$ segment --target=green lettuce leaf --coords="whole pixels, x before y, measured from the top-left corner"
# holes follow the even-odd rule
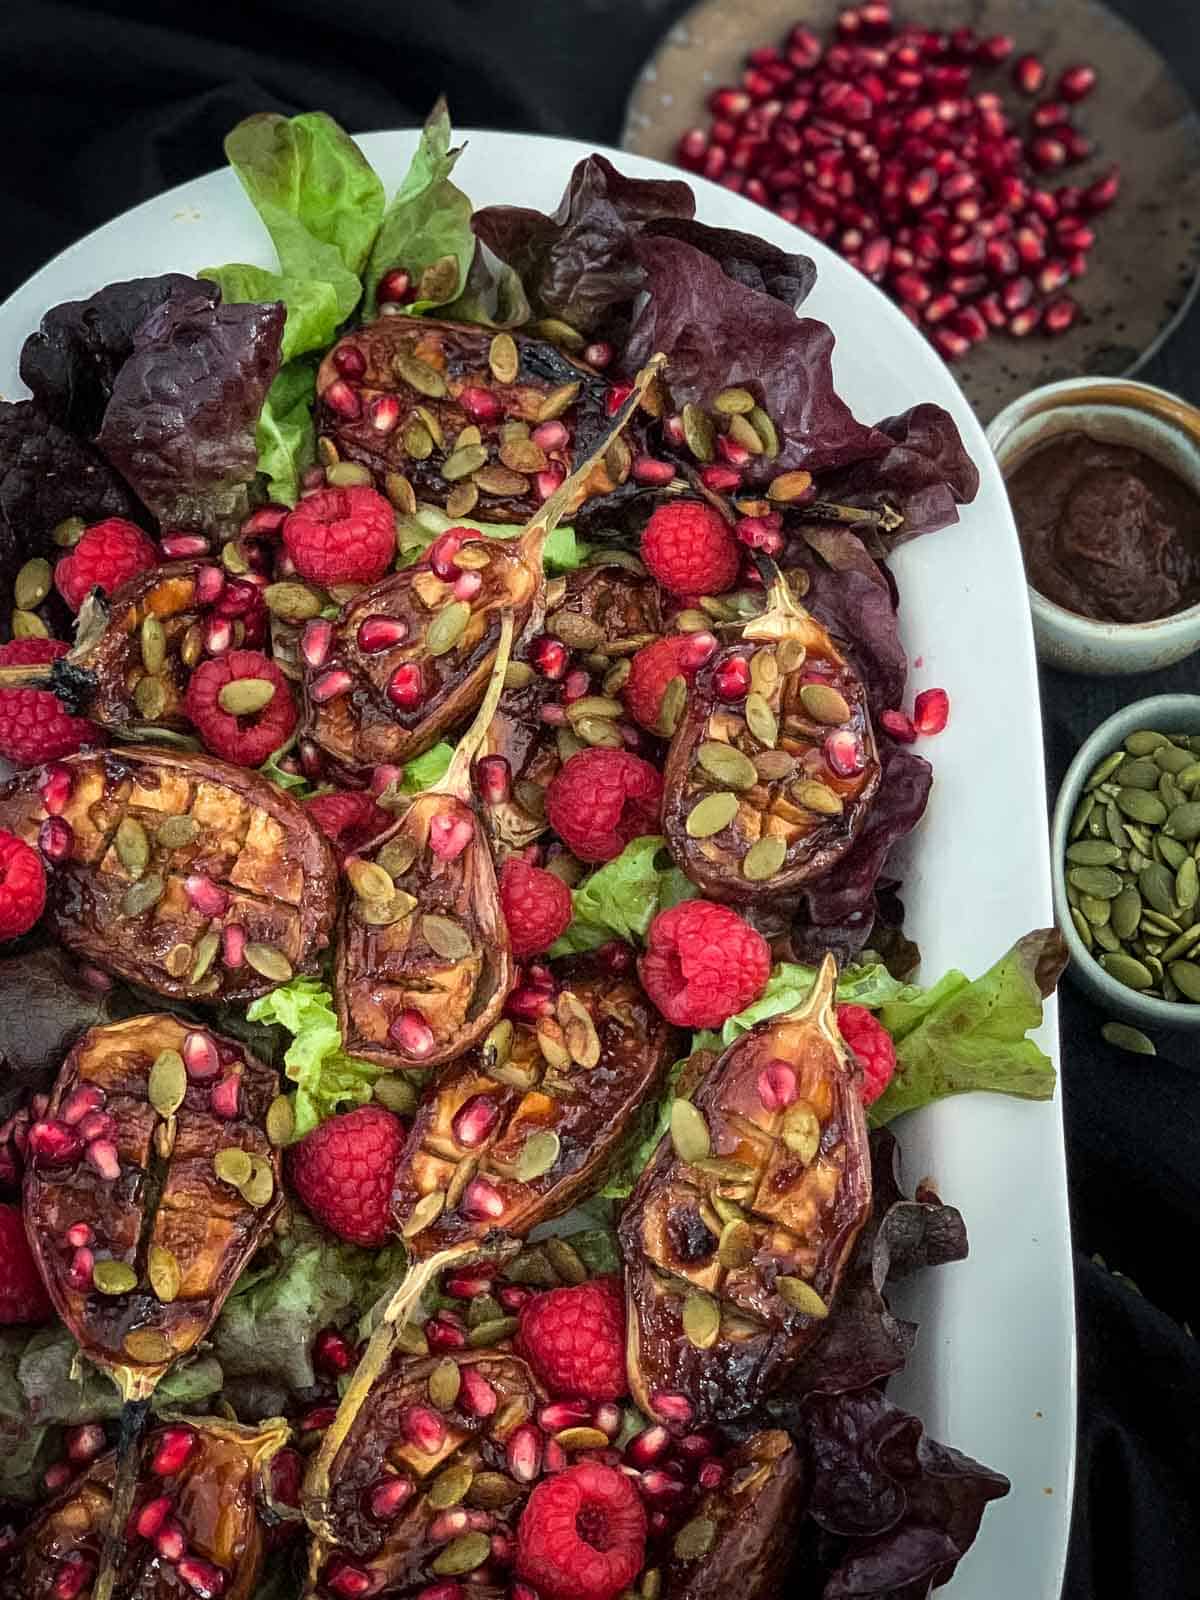
[[[280,767],[279,760],[280,752],[274,752],[258,770],[266,778],[280,788],[290,792],[293,798],[300,802],[312,797],[318,790],[300,773],[287,771]]]
[[[694,1034],[693,1049],[722,1050],[757,1023],[799,1006],[809,993],[816,976],[816,968],[790,963],[779,963],[774,968],[762,996],[741,1012],[727,1020],[720,1031],[707,1030]],[[905,984],[894,978],[882,964],[846,968],[839,976],[837,1003],[854,1004],[876,1011],[889,1002],[918,998],[922,992],[917,986]]]
[[[445,741],[441,741],[421,755],[406,763],[401,788],[408,793],[419,793],[440,781],[447,771],[454,752],[455,746]]]
[[[617,858],[595,871],[572,892],[573,916],[571,924],[550,950],[551,957],[586,951],[614,939],[642,940],[655,914],[684,899],[694,898],[698,892],[665,855],[664,837],[652,834],[632,841]]]
[[[315,432],[312,413],[317,365],[315,358],[301,357],[288,362],[277,374],[268,393],[256,427],[258,470],[268,479],[268,494],[275,503],[295,505],[299,497],[302,473],[315,459]]]
[[[371,1099],[377,1068],[345,1054],[330,991],[318,978],[296,977],[250,1005],[246,1014],[249,1021],[280,1024],[294,1036],[283,1057],[286,1074],[297,1086],[293,1101],[296,1139],[301,1137],[345,1104],[362,1104]]]
[[[1066,962],[1065,946],[1057,930],[1048,929],[1027,935],[981,977],[973,981],[952,970],[930,989],[915,996],[898,997],[881,1007],[880,1020],[896,1041],[897,1071],[890,1085],[870,1109],[870,1120],[878,1126],[907,1111],[951,1095],[983,1089],[1041,1101],[1053,1097],[1056,1073],[1048,1057],[1027,1034],[1042,1023],[1044,999],[1051,993]]]
[[[493,538],[513,538],[525,531],[521,525],[486,523],[463,517],[451,519],[438,507],[422,502],[416,514],[402,528],[404,565],[410,565],[421,557],[437,537],[451,527],[467,527]],[[571,526],[558,526],[549,534],[544,547],[543,558],[547,573],[561,574],[581,568],[591,555],[593,547],[578,538]]]
[[[649,1163],[669,1125],[676,1084],[688,1058],[684,1057],[673,1065],[660,1099],[642,1107],[639,1112],[638,1125],[626,1150],[611,1172],[600,1193],[603,1197],[620,1200],[628,1197],[639,1175]]]
[[[466,285],[475,252],[475,238],[470,225],[472,203],[449,179],[462,148],[450,149],[451,127],[445,99],[439,99],[424,127],[408,172],[383,216],[366,267],[366,315],[375,315],[377,285],[386,272],[396,267],[404,268],[427,293],[407,306],[409,314],[418,314],[455,300]],[[428,273],[422,286],[422,275],[435,266],[437,273]]]
[[[290,1233],[280,1240],[269,1268],[244,1277],[232,1293],[212,1333],[213,1351],[227,1377],[238,1379],[259,1379],[302,1390],[316,1382],[311,1360],[313,1337],[322,1326],[358,1324],[384,1292],[397,1284],[404,1272],[405,1252],[398,1244],[377,1252],[338,1242],[298,1212]]]

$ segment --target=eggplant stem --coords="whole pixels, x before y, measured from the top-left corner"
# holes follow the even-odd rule
[[[126,1527],[132,1510],[138,1483],[143,1441],[150,1415],[152,1395],[145,1394],[135,1398],[127,1398],[122,1406],[109,1518],[102,1549],[99,1568],[92,1587],[92,1600],[109,1600],[124,1556],[126,1540]]]
[[[52,669],[53,663],[35,663],[0,668],[0,688],[12,688],[27,687],[53,690],[54,685]]]
[[[859,507],[832,502],[818,500],[801,507],[802,517],[807,520],[825,521],[846,524],[864,523],[880,527],[884,533],[890,533],[903,524],[905,517],[895,508],[886,502],[880,509]]]
[[[800,641],[808,650],[826,657],[840,665],[844,664],[844,658],[827,631],[795,597],[785,576],[773,558],[758,550],[753,550],[752,557],[767,589],[767,606],[760,615],[751,619],[742,629],[742,638],[752,642],[768,642],[792,639]]]
[[[501,630],[487,691],[469,728],[459,741],[444,777],[424,793],[450,794],[467,803],[470,797],[470,768],[485,739],[502,695],[514,637],[514,621],[512,609],[504,609],[501,620]]]

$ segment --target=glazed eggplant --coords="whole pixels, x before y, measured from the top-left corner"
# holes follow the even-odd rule
[[[766,611],[743,628],[740,640],[715,653],[698,673],[671,745],[664,776],[663,828],[673,860],[709,898],[737,903],[794,897],[806,883],[829,872],[850,849],[862,827],[880,783],[880,767],[863,684],[822,625],[795,601],[782,574],[776,573]]]
[[[210,1418],[178,1419],[150,1433],[146,1455],[153,1464],[141,1478],[135,1498],[133,1534],[113,1591],[123,1600],[164,1600],[191,1592],[207,1600],[252,1600],[263,1571],[268,1529],[259,1512],[270,1502],[269,1468],[290,1434],[287,1422],[277,1419],[252,1427]],[[118,1454],[112,1451],[96,1460],[36,1517],[24,1533],[0,1591],[1,1600],[64,1600],[90,1590],[110,1521]]]
[[[336,871],[329,845],[300,805],[256,772],[200,756],[168,754],[153,748],[135,746],[86,754],[22,773],[0,792],[0,824],[41,848],[49,871],[48,925],[68,950],[155,993],[186,1000],[247,1002],[301,971],[313,971],[334,922]]]
[[[546,994],[546,1013],[533,1026],[501,1020],[482,1047],[443,1069],[419,1107],[397,1165],[392,1202],[393,1222],[414,1254],[420,1256],[468,1241],[481,1241],[494,1229],[515,1237],[560,1214],[599,1185],[630,1135],[638,1109],[656,1096],[679,1052],[679,1038],[648,1000],[633,973],[616,973],[603,957],[588,954],[555,964],[556,995]]]
[[[835,1015],[836,963],[827,956],[806,1002],[797,1010],[759,1024],[727,1049],[688,1097],[675,1099],[670,1132],[639,1179],[619,1224],[628,1313],[628,1367],[632,1394],[642,1410],[660,1421],[712,1422],[745,1414],[766,1400],[822,1329],[857,1238],[871,1211],[871,1164],[857,1065],[839,1037]]]
[[[511,1533],[530,1484],[520,1452],[526,1436],[535,1435],[540,1458],[541,1436],[527,1424],[547,1398],[523,1360],[506,1352],[482,1350],[425,1358],[394,1352],[367,1391],[348,1391],[304,1486],[304,1512],[314,1536],[310,1552],[310,1589],[344,1599],[349,1594],[433,1594],[424,1587],[473,1572],[472,1595],[508,1594],[502,1579],[489,1586],[483,1564],[491,1557],[491,1536]]]
[[[582,746],[571,728],[551,725],[543,716],[543,707],[561,698],[564,681],[575,659],[603,680],[623,659],[660,634],[662,622],[659,587],[646,575],[604,558],[547,585],[545,621],[533,617],[508,673],[508,683],[483,743],[477,783],[494,843],[502,854],[519,852],[546,831],[545,792],[565,758]],[[554,676],[550,676],[528,664],[531,652],[554,649]]]
[[[608,432],[611,384],[589,367],[573,361],[547,340],[423,317],[385,316],[345,336],[325,357],[317,374],[316,426],[341,458],[367,467],[401,509],[414,510],[417,499],[443,507],[452,518],[474,515],[495,523],[525,522],[543,501],[545,483],[561,482],[579,462],[592,454]],[[598,462],[590,493],[606,493],[616,481]]]
[[[461,739],[443,780],[416,797],[395,823],[366,850],[348,859],[343,867],[351,889],[341,912],[333,988],[344,1042],[349,1051],[384,1068],[430,1067],[470,1048],[495,1022],[512,986],[514,970],[507,925],[502,912],[491,846],[471,800],[471,764],[500,696],[512,641],[512,613],[505,612],[490,686],[471,730]]]
[[[785,1592],[787,1572],[793,1553],[805,1489],[803,1461],[787,1433],[777,1429],[755,1433],[723,1459],[727,1474],[720,1486],[706,1493],[691,1518],[677,1533],[662,1572],[664,1600],[727,1600],[732,1594],[739,1600],[771,1600]]]
[[[433,543],[427,561],[381,580],[348,601],[333,624],[313,622],[305,642],[304,719],[306,735],[347,773],[361,772],[381,762],[404,762],[427,750],[445,731],[472,715],[482,697],[495,659],[502,612],[512,611],[518,638],[544,610],[543,548],[548,534],[596,488],[596,475],[634,417],[663,363],[658,357],[645,368],[608,427],[569,478],[557,480],[518,538],[492,539],[451,529]]]

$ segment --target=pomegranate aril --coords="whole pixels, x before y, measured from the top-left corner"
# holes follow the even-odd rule
[[[1119,191],[1120,183],[1119,168],[1113,167],[1110,171],[1084,189],[1081,198],[1082,208],[1090,212],[1095,212],[1106,208],[1113,203]]]
[[[99,1176],[107,1182],[113,1182],[121,1176],[120,1159],[116,1145],[111,1139],[95,1138],[86,1147],[85,1158]]]
[[[388,1028],[388,1037],[407,1055],[414,1059],[423,1059],[432,1053],[436,1042],[433,1032],[423,1015],[413,1008],[407,1008],[394,1019]]]
[[[592,1416],[594,1426],[607,1434],[610,1439],[615,1439],[621,1430],[623,1422],[623,1412],[614,1402],[603,1402],[596,1406]]]
[[[444,1445],[446,1437],[446,1428],[442,1419],[435,1410],[426,1406],[415,1405],[407,1408],[401,1418],[401,1431],[410,1444],[425,1454],[435,1455]]]
[[[1047,131],[1067,123],[1070,113],[1066,105],[1059,101],[1049,100],[1041,102],[1033,108],[1030,114],[1030,122],[1035,129]]]
[[[569,433],[564,423],[556,418],[541,424],[532,431],[531,440],[544,451],[551,451],[564,448],[569,443]],[[630,391],[626,389],[626,397]],[[613,409],[619,409],[619,405]]]
[[[1015,337],[1024,337],[1031,333],[1038,325],[1041,313],[1038,307],[1029,306],[1012,314],[1008,322],[1008,332]]]
[[[487,1417],[494,1413],[498,1405],[498,1392],[477,1369],[465,1366],[460,1369],[460,1386],[458,1400],[460,1408],[477,1417]]]
[[[67,1429],[64,1435],[64,1443],[68,1458],[75,1463],[85,1464],[95,1459],[106,1448],[106,1435],[103,1427],[95,1423],[77,1425]]]
[[[1014,241],[1020,260],[1027,265],[1038,265],[1045,259],[1046,252],[1044,238],[1031,226],[1024,226],[1016,230]]]
[[[463,1349],[467,1344],[467,1336],[465,1330],[449,1319],[448,1314],[442,1312],[429,1319],[424,1325],[424,1331],[430,1350],[439,1353],[450,1350]]]
[[[508,1441],[505,1454],[509,1473],[518,1483],[529,1484],[535,1481],[541,1472],[543,1449],[543,1437],[539,1429],[531,1423],[525,1423],[516,1428]]]
[[[193,1429],[179,1424],[164,1430],[155,1447],[150,1463],[150,1468],[157,1476],[164,1477],[172,1476],[179,1472],[190,1458],[197,1445],[197,1437]]]
[[[134,1530],[137,1535],[148,1540],[154,1539],[162,1529],[172,1510],[172,1501],[167,1495],[155,1497],[146,1502],[136,1514],[134,1520]]]
[[[222,931],[222,962],[227,968],[235,970],[243,966],[246,941],[245,930],[239,924],[229,924]]]
[[[340,377],[352,379],[360,379],[365,375],[367,368],[367,361],[362,351],[356,346],[347,342],[337,347],[333,353],[333,364]]]
[[[1096,72],[1090,65],[1078,64],[1065,69],[1057,83],[1057,93],[1067,102],[1078,102],[1090,94],[1097,80]]]
[[[923,315],[926,322],[930,324],[936,324],[943,321],[958,309],[959,303],[957,297],[950,293],[944,293],[931,299],[925,308]]]
[[[840,729],[830,734],[825,740],[824,749],[825,758],[833,772],[839,776],[846,777],[856,776],[865,766],[865,755],[861,737],[851,729]],[[965,346],[968,342],[960,339],[960,343]]]
[[[1060,138],[1048,135],[1044,135],[1030,141],[1028,152],[1031,163],[1040,171],[1055,170],[1065,165],[1068,158],[1068,150],[1066,144]]]
[[[1069,281],[1070,273],[1066,262],[1059,258],[1055,258],[1046,262],[1035,275],[1036,286],[1043,295],[1051,295]]]
[[[720,1487],[727,1475],[727,1468],[718,1460],[706,1460],[701,1467],[697,1476],[697,1484],[700,1489],[708,1491]]]
[[[97,1084],[85,1083],[76,1087],[63,1103],[60,1109],[60,1119],[69,1126],[74,1126],[80,1123],[91,1113],[101,1110],[107,1100],[104,1092]]]
[[[643,1473],[638,1483],[638,1487],[647,1498],[660,1501],[670,1501],[677,1500],[687,1493],[687,1487],[678,1478],[659,1468],[651,1468]]]
[[[675,474],[674,464],[645,455],[640,455],[634,459],[631,470],[631,475],[636,482],[654,486],[663,486],[673,481]]]
[[[510,764],[503,755],[490,755],[479,760],[475,767],[475,784],[478,793],[486,804],[499,805],[508,800],[511,794],[512,780]]]
[[[74,1253],[67,1271],[67,1280],[71,1288],[81,1292],[89,1292],[92,1286],[95,1259],[94,1252],[87,1248],[79,1248]]]
[[[1042,327],[1048,335],[1057,335],[1063,333],[1073,325],[1077,317],[1079,308],[1077,302],[1069,296],[1061,296],[1047,302],[1042,314]]]
[[[535,474],[534,479],[535,487],[540,500],[544,501],[548,499],[555,493],[565,480],[566,474],[565,468],[555,462],[549,467]]]
[[[932,688],[917,694],[914,704],[913,722],[918,734],[931,735],[941,732],[948,723],[950,705],[948,693],[942,688]]]
[[[926,306],[932,296],[932,290],[928,281],[925,277],[915,272],[897,274],[893,281],[893,286],[903,302],[916,307]]]
[[[533,644],[528,653],[529,663],[540,675],[556,682],[563,678],[569,665],[570,655],[565,645],[560,641],[548,635],[541,635]]]
[[[449,862],[461,855],[474,838],[475,827],[470,817],[448,813],[440,813],[431,819],[428,835],[429,850],[441,861]]]
[[[918,736],[911,720],[902,710],[884,710],[879,717],[880,725],[895,741],[906,744],[913,743]]]
[[[74,1249],[84,1248],[92,1243],[94,1239],[94,1232],[91,1226],[85,1222],[77,1222],[69,1227],[64,1234],[64,1238],[67,1245]]]
[[[1011,315],[1021,310],[1029,305],[1033,297],[1034,287],[1032,279],[1024,275],[1007,280],[1000,291],[1002,304],[1005,311]]]
[[[694,1411],[692,1404],[688,1397],[681,1393],[666,1391],[655,1391],[650,1396],[651,1410],[667,1422],[685,1426],[691,1421]]]
[[[542,1407],[537,1414],[537,1420],[540,1427],[550,1434],[557,1433],[565,1429],[590,1423],[592,1415],[592,1407],[585,1401],[556,1401]]]
[[[198,1557],[189,1555],[178,1561],[175,1571],[182,1582],[203,1600],[219,1600],[227,1585],[227,1577],[223,1570],[213,1563]]]
[[[95,1568],[95,1562],[84,1553],[76,1551],[65,1556],[59,1564],[51,1588],[52,1600],[75,1600],[91,1582]]]
[[[186,877],[184,881],[185,894],[192,907],[202,916],[213,918],[222,916],[229,906],[229,894],[210,878],[203,874],[195,873]]]
[[[534,1291],[526,1285],[509,1284],[500,1286],[497,1292],[497,1299],[504,1310],[511,1314],[517,1313],[526,1302],[532,1298]]]
[[[958,312],[953,321],[953,330],[974,343],[980,342],[988,337],[989,325],[979,310],[974,305],[966,305]]]
[[[326,405],[339,416],[347,420],[357,419],[361,412],[361,403],[359,395],[340,377],[326,388],[322,397]]]
[[[784,1109],[796,1100],[798,1089],[795,1071],[789,1064],[781,1059],[774,1059],[759,1071],[756,1083],[759,1099],[764,1109],[770,1113],[775,1113]]]
[[[393,268],[384,274],[376,287],[376,301],[381,304],[406,304],[416,296],[410,273],[402,268]]]
[[[234,642],[233,624],[228,618],[214,617],[207,623],[204,633],[204,647],[207,653],[213,656],[225,655],[233,646]]]
[[[503,413],[502,403],[490,389],[468,385],[462,389],[456,397],[458,403],[475,424],[487,424],[498,420]]]
[[[495,1127],[500,1118],[500,1105],[494,1097],[486,1094],[478,1094],[470,1097],[453,1116],[451,1127],[454,1138],[462,1146],[473,1149],[483,1145]]]
[[[405,620],[378,614],[366,617],[357,629],[356,640],[359,650],[365,654],[373,654],[393,648],[408,638],[409,628]]]
[[[1012,36],[995,34],[977,42],[975,56],[982,64],[997,65],[1008,59],[1016,45]]]
[[[469,1183],[460,1203],[460,1208],[464,1216],[474,1220],[496,1220],[504,1214],[505,1206],[501,1194],[490,1182],[481,1178],[476,1178]]]
[[[427,563],[436,576],[446,581],[451,581],[460,574],[455,562],[455,558],[465,542],[470,538],[469,530],[453,528],[446,531],[433,541],[427,554]]]
[[[42,824],[38,833],[38,848],[49,862],[56,864],[65,860],[70,856],[74,841],[74,830],[63,816],[49,816]]]
[[[1032,96],[1040,93],[1045,85],[1046,71],[1044,64],[1033,54],[1024,54],[1017,59],[1013,66],[1012,72],[1013,82],[1022,93]]]
[[[314,1339],[313,1358],[316,1366],[330,1375],[338,1376],[350,1371],[356,1361],[355,1349],[342,1334],[333,1328],[326,1328],[319,1331]]]
[[[188,1076],[193,1082],[204,1082],[216,1077],[220,1070],[221,1060],[215,1041],[206,1032],[195,1030],[185,1036],[182,1048],[182,1053]]]
[[[403,1474],[383,1479],[368,1490],[364,1498],[367,1515],[377,1521],[384,1522],[392,1520],[415,1493],[415,1485],[412,1479]]]
[[[70,1463],[64,1461],[53,1463],[43,1474],[43,1484],[46,1490],[52,1494],[56,1493],[67,1485],[75,1475]]]
[[[370,1593],[375,1585],[375,1579],[368,1571],[336,1553],[328,1562],[322,1575],[322,1584],[344,1600],[359,1600]]]
[[[424,673],[422,663],[416,661],[401,664],[392,675],[387,686],[387,694],[390,702],[400,710],[409,711],[415,710],[423,703],[425,696]]]
[[[705,487],[716,493],[728,493],[737,489],[741,482],[741,475],[738,470],[726,464],[713,464],[701,468],[699,476]]]

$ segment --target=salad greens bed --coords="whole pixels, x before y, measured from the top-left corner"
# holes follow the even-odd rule
[[[581,164],[553,216],[510,206],[476,211],[452,178],[458,156],[444,103],[437,105],[402,184],[391,198],[355,142],[325,114],[250,117],[227,138],[227,156],[274,243],[276,270],[236,262],[203,269],[204,295],[175,278],[116,287],[89,316],[59,307],[27,347],[21,370],[42,409],[38,447],[55,455],[58,478],[13,477],[5,451],[31,436],[28,414],[0,416],[0,562],[11,560],[18,522],[76,513],[138,515],[125,483],[150,511],[218,534],[244,515],[257,479],[272,500],[294,505],[315,450],[312,411],[319,360],[352,318],[373,316],[381,277],[401,260],[418,286],[407,311],[506,329],[549,318],[615,343],[627,371],[664,348],[678,405],[744,379],[766,386],[786,443],[774,470],[815,470],[830,500],[900,508],[904,538],[949,525],[978,482],[947,413],[928,405],[866,427],[833,391],[830,330],[795,313],[813,281],[812,263],[759,241],[697,223],[685,183],[626,179],[599,156]],[[1030,1036],[1062,966],[1061,942],[1054,931],[1030,933],[976,979],[953,969],[928,986],[914,982],[915,950],[876,922],[876,948],[866,945],[887,850],[921,816],[931,779],[927,764],[902,745],[886,746],[880,794],[861,838],[836,873],[804,894],[809,947],[775,966],[763,995],[719,1030],[695,1033],[690,1052],[719,1052],[758,1022],[798,1006],[811,989],[822,948],[844,954],[837,999],[873,1010],[896,1044],[897,1074],[872,1109],[877,1204],[820,1347],[821,1379],[779,1416],[812,1441],[814,1538],[840,1540],[837,1596],[908,1594],[924,1538],[938,1530],[933,1573],[950,1571],[1004,1480],[930,1440],[872,1386],[903,1366],[916,1332],[888,1312],[884,1281],[967,1251],[961,1217],[929,1194],[907,1201],[896,1184],[893,1119],[952,1094],[984,1090],[1044,1101],[1054,1093],[1054,1067]],[[313,1337],[324,1326],[366,1332],[376,1302],[403,1276],[403,1246],[372,1252],[341,1244],[299,1212],[238,1283],[203,1350],[171,1373],[154,1400],[163,1412],[229,1402],[244,1420],[303,1409],[331,1395],[311,1364]],[[0,1333],[0,1499],[31,1499],[67,1425],[117,1416],[119,1395],[60,1328]],[[869,544],[847,525],[804,530],[809,604],[847,645],[875,713],[899,703],[907,670],[885,558],[899,538],[874,529]],[[297,977],[217,1027],[249,1038],[290,1080],[297,1137],[376,1094],[378,1069],[345,1053],[327,977]],[[623,940],[640,945],[655,914],[698,893],[655,835],[637,839],[573,888],[573,918],[551,958]],[[671,1088],[646,1116],[573,1243],[593,1271],[617,1266],[613,1218],[670,1123]],[[201,340],[206,364],[177,416],[166,470],[134,445],[145,404],[163,401],[163,356],[183,336]],[[587,513],[558,529],[545,550],[551,572],[577,569],[592,550]],[[415,794],[444,775],[453,747],[444,741],[405,767],[402,789]],[[408,523],[402,556],[415,562],[451,520],[426,505]],[[303,800],[313,789],[275,755],[262,771]],[[879,1505],[904,1481],[908,1509],[900,1523],[880,1522]],[[277,371],[265,354],[285,310]],[[124,483],[79,441],[95,440]],[[604,515],[618,521],[626,509],[618,493]],[[481,524],[492,537],[520,530]]]

